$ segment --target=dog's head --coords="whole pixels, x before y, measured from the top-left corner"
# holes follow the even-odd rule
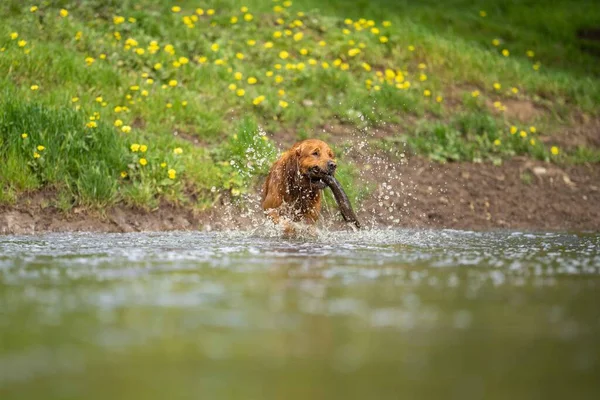
[[[292,150],[297,158],[299,170],[300,174],[308,178],[311,184],[322,189],[327,185],[321,179],[327,175],[334,175],[337,165],[333,152],[329,146],[323,141],[315,139],[309,139],[298,143],[293,146]]]

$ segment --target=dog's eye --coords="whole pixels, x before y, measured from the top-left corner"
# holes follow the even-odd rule
[[[314,156],[319,156],[319,152],[317,151],[315,151],[311,154]]]

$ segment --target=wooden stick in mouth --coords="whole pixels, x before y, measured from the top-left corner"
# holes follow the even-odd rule
[[[361,225],[358,219],[346,194],[341,185],[333,175],[327,175],[321,179],[331,188],[334,195],[336,201],[338,205],[343,218],[346,222],[353,223],[356,227],[360,229]]]

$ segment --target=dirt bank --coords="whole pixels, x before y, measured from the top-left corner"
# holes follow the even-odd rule
[[[417,157],[393,162],[374,159],[360,163],[360,182],[374,189],[357,210],[364,225],[428,228],[484,229],[567,230],[600,230],[600,165],[584,165],[564,167],[523,159],[514,159],[501,165],[462,163],[437,164]],[[242,207],[225,201],[209,211],[196,213],[190,209],[165,206],[150,212],[117,206],[102,214],[76,209],[64,214],[50,205],[52,194],[43,192],[20,199],[14,207],[0,207],[0,234],[26,234],[67,231],[119,232],[183,230],[245,229],[264,220],[253,198]],[[329,222],[339,218],[337,210],[327,207],[323,212],[323,220]]]

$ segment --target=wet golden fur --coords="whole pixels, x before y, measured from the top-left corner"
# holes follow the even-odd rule
[[[310,179],[312,171],[317,171],[316,173],[334,172],[336,167],[334,154],[330,148],[325,142],[315,139],[310,139],[296,143],[274,163],[263,186],[262,201],[262,207],[266,214],[277,224],[282,218],[292,221],[313,224],[318,220],[321,208],[322,189],[326,186],[321,182]]]

